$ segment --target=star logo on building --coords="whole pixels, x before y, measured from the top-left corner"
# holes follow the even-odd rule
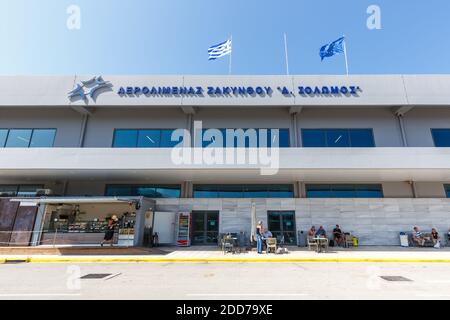
[[[108,81],[103,80],[102,76],[97,76],[85,81],[81,81],[81,84],[76,84],[73,90],[68,93],[69,99],[74,99],[78,98],[83,100],[87,102],[88,96],[95,101],[97,96],[101,91],[101,89],[108,89],[112,87],[112,84]]]

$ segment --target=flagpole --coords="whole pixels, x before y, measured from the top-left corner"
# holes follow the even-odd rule
[[[343,45],[344,49],[345,62],[346,68],[346,72],[347,76],[349,75],[348,62],[347,56],[346,41],[345,35],[343,35],[344,41],[343,40],[344,47]]]
[[[232,46],[233,48],[232,39],[232,34],[230,37],[231,49],[229,57],[229,75],[231,75],[232,65]]]
[[[286,74],[289,75],[289,67],[288,54],[287,41],[287,37],[285,32],[284,35],[284,39],[285,55],[286,70]]]

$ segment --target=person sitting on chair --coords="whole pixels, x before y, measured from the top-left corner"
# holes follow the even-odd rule
[[[264,237],[265,239],[270,238],[274,237],[273,236],[271,232],[266,228],[265,230],[264,228]]]
[[[437,243],[438,243],[440,239],[439,234],[435,228],[432,228],[431,233],[431,239],[433,242],[433,243],[435,247]]]
[[[313,238],[315,236],[316,232],[315,226],[312,226],[308,232],[308,236],[309,238]]]
[[[342,245],[344,242],[344,236],[341,230],[339,225],[337,224],[335,228],[333,230],[333,238],[336,245]]]
[[[315,234],[316,237],[326,238],[326,232],[324,228],[322,227],[324,226],[320,226],[316,233]]]
[[[263,251],[266,250],[267,250],[267,240],[268,238],[272,238],[273,236],[271,232],[266,228],[265,227],[263,234]]]
[[[424,247],[426,240],[430,240],[430,238],[426,237],[425,238],[421,231],[420,233],[420,231],[419,228],[415,226],[413,229],[414,231],[412,235],[413,241],[419,245]]]

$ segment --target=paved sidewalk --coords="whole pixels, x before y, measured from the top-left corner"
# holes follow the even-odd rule
[[[4,254],[4,251],[0,250],[0,263],[15,262],[84,262],[164,262],[198,262],[202,263],[211,262],[235,262],[239,263],[248,262],[396,262],[403,263],[433,262],[450,263],[450,248],[435,249],[431,248],[374,247],[342,248],[330,248],[329,252],[319,253],[296,247],[288,247],[289,253],[285,254],[258,254],[254,251],[233,254],[229,252],[225,254],[216,247],[190,247],[186,248],[172,247],[159,247],[161,248],[145,249],[129,248],[129,252],[122,248],[114,248],[107,252],[105,250],[97,252],[91,248],[79,248],[74,252],[54,248],[58,253],[47,250],[45,254],[37,254],[36,249],[25,250],[25,248],[16,251],[21,253],[16,255],[12,249],[9,254]]]

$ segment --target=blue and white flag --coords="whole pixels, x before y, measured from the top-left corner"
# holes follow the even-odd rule
[[[220,57],[230,54],[232,51],[232,41],[231,39],[216,45],[209,47],[208,51],[209,59],[207,60],[214,60]]]
[[[320,55],[322,62],[325,57],[330,57],[336,54],[343,53],[344,51],[344,37],[342,37],[332,42],[321,47],[319,55]]]

